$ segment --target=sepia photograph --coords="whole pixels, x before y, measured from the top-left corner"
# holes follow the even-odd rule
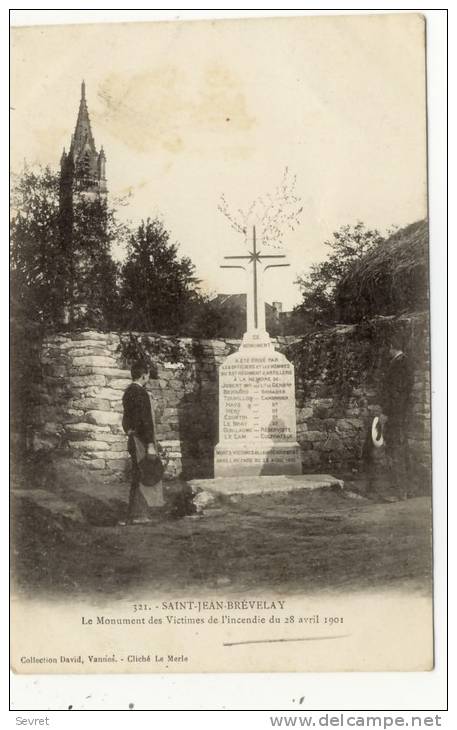
[[[11,29],[11,120],[10,303],[11,362],[11,668],[18,674],[226,672],[424,672],[434,668],[432,577],[432,482],[425,18],[416,12],[189,21],[25,26]]]

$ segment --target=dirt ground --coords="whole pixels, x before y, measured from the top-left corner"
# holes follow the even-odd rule
[[[14,592],[19,595],[124,598],[139,596],[147,590],[187,594],[191,591],[253,592],[267,590],[269,594],[406,587],[426,593],[431,589],[431,501],[429,497],[419,497],[391,503],[339,491],[300,492],[226,498],[204,514],[173,518],[169,510],[156,515],[151,524],[122,527],[115,524],[124,509],[122,489],[118,484],[109,501],[80,491],[65,490],[65,500],[71,498],[85,516],[83,522],[50,512],[29,499],[13,499],[13,550],[12,559]],[[363,483],[351,485],[363,494]],[[168,487],[169,493],[180,488],[177,484]]]

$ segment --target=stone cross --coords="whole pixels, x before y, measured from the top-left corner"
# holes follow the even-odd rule
[[[247,331],[258,330],[265,331],[265,302],[261,290],[258,274],[258,264],[262,264],[263,260],[268,259],[284,259],[285,255],[276,254],[276,255],[263,254],[257,250],[256,235],[256,229],[253,225],[252,242],[252,251],[247,255],[241,255],[225,256],[224,259],[229,260],[245,260],[248,265],[252,264],[252,290],[247,292]],[[286,263],[270,263],[262,268],[263,273],[270,268],[290,266]],[[234,268],[247,270],[245,265],[232,265],[221,265],[221,268]]]

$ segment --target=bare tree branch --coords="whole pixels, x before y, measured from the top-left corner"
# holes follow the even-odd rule
[[[299,225],[303,207],[301,199],[296,195],[296,176],[291,174],[286,166],[281,182],[273,193],[269,193],[254,200],[246,211],[239,209],[234,215],[230,210],[225,195],[221,195],[218,209],[227,219],[234,230],[245,235],[249,226],[256,225],[258,236],[263,245],[275,248],[283,248],[282,238],[286,229],[293,230]]]

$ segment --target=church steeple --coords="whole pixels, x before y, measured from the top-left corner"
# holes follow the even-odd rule
[[[85,82],[83,81],[81,85],[81,96],[77,120],[72,145],[74,157],[78,157],[83,151],[88,150],[94,154],[96,151],[95,144],[91,128],[85,93]]]
[[[73,189],[91,197],[97,197],[106,193],[105,163],[105,155],[97,152],[91,126],[86,97],[86,87],[84,79],[81,84],[81,95],[77,119],[74,134],[72,135],[69,153],[61,158],[61,179],[63,183],[70,184]],[[67,180],[71,170],[72,180]]]

